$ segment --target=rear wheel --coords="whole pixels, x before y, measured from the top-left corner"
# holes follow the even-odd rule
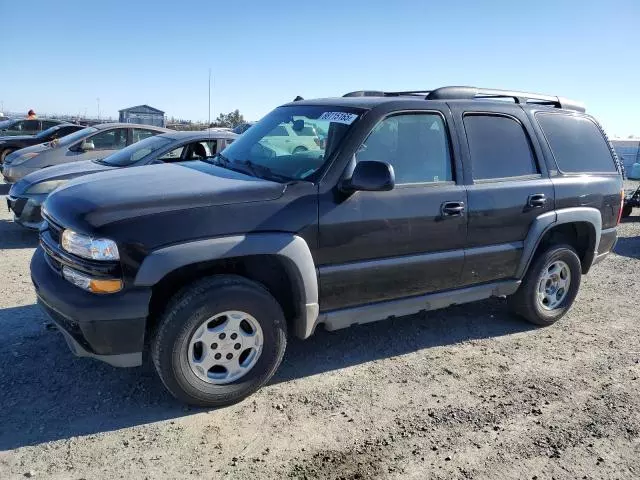
[[[256,391],[270,379],[281,362],[286,348],[286,322],[280,305],[262,285],[237,276],[215,276],[199,281],[176,295],[169,305],[161,321],[152,344],[152,356],[157,371],[167,389],[178,399],[189,404],[208,407],[219,407],[236,403]]]
[[[573,303],[578,292],[581,281],[581,265],[579,257],[573,248],[568,245],[554,245],[538,255],[529,268],[518,291],[508,298],[509,307],[515,313],[523,317],[534,324],[544,326],[551,325],[565,315]]]
[[[624,204],[622,211],[621,217],[624,218],[625,218],[631,215],[633,209],[632,205],[628,204]]]

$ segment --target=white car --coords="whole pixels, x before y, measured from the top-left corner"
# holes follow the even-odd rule
[[[284,151],[293,154],[316,150],[321,150],[321,147],[323,139],[318,134],[314,126],[307,124],[297,132],[290,123],[282,123],[274,128],[260,143],[279,151]]]

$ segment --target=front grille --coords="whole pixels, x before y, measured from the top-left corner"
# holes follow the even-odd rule
[[[46,226],[44,230],[48,230],[49,234],[54,242],[58,245],[60,245],[61,237],[62,233],[64,229],[59,225],[54,222],[50,217],[49,218],[43,210],[42,212],[42,216],[46,223]]]

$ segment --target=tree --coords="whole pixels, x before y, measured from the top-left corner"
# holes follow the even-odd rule
[[[220,113],[214,122],[209,126],[214,127],[222,127],[233,128],[241,124],[245,123],[243,116],[237,108],[236,110],[227,114]]]

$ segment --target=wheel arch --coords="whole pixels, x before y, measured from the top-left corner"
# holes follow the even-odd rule
[[[581,261],[582,273],[586,274],[590,269],[598,249],[602,228],[602,222],[600,210],[590,207],[574,207],[545,213],[535,219],[523,244],[523,253],[516,272],[517,279],[523,277],[540,248],[561,241],[568,243],[576,249]]]
[[[155,251],[145,258],[134,280],[134,286],[153,288],[153,293],[150,306],[150,318],[155,316],[177,289],[207,275],[224,274],[237,274],[264,285],[281,305],[293,331],[298,337],[305,338],[311,335],[318,315],[318,286],[315,266],[307,242],[297,235],[282,233],[264,233],[206,239],[166,247]]]

